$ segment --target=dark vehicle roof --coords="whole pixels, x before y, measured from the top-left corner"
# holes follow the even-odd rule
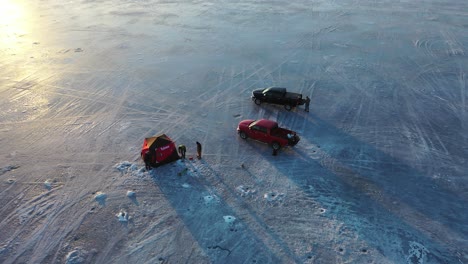
[[[286,92],[286,88],[276,87],[268,87],[270,88],[266,88],[263,92],[271,91],[273,92],[280,93],[284,93]]]

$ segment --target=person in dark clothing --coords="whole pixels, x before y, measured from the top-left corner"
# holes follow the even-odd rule
[[[200,142],[199,144],[198,140],[196,143],[197,147],[197,158],[200,159],[201,159],[202,153],[202,146]]]
[[[144,153],[143,157],[145,164],[146,171],[147,170],[151,170],[151,159],[152,159],[151,155],[149,151],[146,151],[148,152]]]
[[[277,155],[277,149],[274,149],[273,147],[273,151],[272,155],[275,156]]]
[[[185,145],[179,145],[178,147],[178,151],[182,159],[185,159],[186,147]]]
[[[305,105],[305,109],[303,109],[307,112],[309,112],[310,99],[307,95],[305,101],[304,99]]]

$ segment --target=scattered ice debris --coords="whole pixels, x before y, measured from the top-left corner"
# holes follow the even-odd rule
[[[223,216],[225,222],[230,224],[234,222],[236,219],[235,217],[230,215],[225,215],[227,216]]]
[[[241,185],[237,187],[236,188],[236,189],[240,194],[242,197],[250,195],[255,193],[256,191],[256,190],[251,188],[251,187]]]
[[[191,186],[187,183],[183,183],[182,186],[184,188],[190,188]]]
[[[128,220],[128,213],[126,211],[122,210],[115,216],[117,216],[120,222],[127,222]]]
[[[128,161],[124,161],[120,163],[119,163],[114,166],[116,169],[122,173],[130,173],[135,176],[142,176],[147,172],[145,168],[143,167],[138,167],[138,165],[130,162]]]
[[[133,191],[127,191],[127,197],[131,198],[135,198],[136,197],[136,193]]]
[[[409,264],[422,264],[426,262],[427,253],[429,253],[429,251],[421,244],[417,242],[413,241],[409,242],[410,247],[406,261]]]
[[[85,258],[84,255],[79,248],[74,248],[76,249],[72,251],[67,254],[66,259],[66,264],[80,264],[85,262]]]
[[[114,167],[121,172],[127,172],[129,169],[133,164],[131,162],[127,161],[123,161],[123,162],[116,164]]]
[[[284,193],[280,193],[273,191],[269,192],[264,194],[264,199],[265,199],[270,202],[281,201],[282,201],[283,197],[285,196]]]
[[[104,205],[105,203],[105,199],[106,201],[107,195],[105,193],[101,192],[97,192],[95,196],[95,199],[99,204]]]

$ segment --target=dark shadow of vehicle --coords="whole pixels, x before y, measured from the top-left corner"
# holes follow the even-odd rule
[[[395,157],[389,155],[369,144],[354,138],[314,115],[310,114],[302,119],[306,129],[310,129],[313,138],[306,138],[293,149],[284,151],[276,158],[266,154],[272,166],[295,182],[311,199],[322,204],[328,217],[335,217],[344,223],[369,245],[378,250],[392,262],[399,263],[407,258],[414,264],[427,259],[440,263],[455,263],[467,260],[468,215],[466,195],[452,192],[446,189],[438,182]],[[301,147],[301,143],[308,140],[320,143],[316,150],[321,153],[319,158],[313,159],[308,152]],[[401,252],[392,252],[392,237],[403,242]],[[402,256],[414,250],[414,243],[426,247],[412,256]],[[388,236],[386,246],[375,241],[383,241],[381,236]],[[314,119],[314,124],[310,124],[309,118]],[[307,175],[304,175],[304,168],[307,168]]]

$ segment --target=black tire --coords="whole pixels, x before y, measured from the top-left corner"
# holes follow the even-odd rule
[[[256,98],[254,101],[256,105],[260,105],[262,102],[260,99]]]
[[[284,105],[284,107],[287,111],[291,111],[292,110],[292,106],[288,104]]]
[[[281,147],[281,145],[277,142],[273,142],[271,145],[274,150],[279,150]]]
[[[243,139],[247,139],[248,137],[246,133],[242,131],[240,133],[239,131],[239,136]]]

